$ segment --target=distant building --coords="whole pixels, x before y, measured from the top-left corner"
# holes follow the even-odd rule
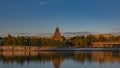
[[[59,30],[58,25],[52,38],[52,39],[57,40],[62,40],[62,37]]]
[[[101,36],[105,38],[109,38],[113,36],[114,35],[108,34],[94,34],[93,36],[97,38],[99,38]]]

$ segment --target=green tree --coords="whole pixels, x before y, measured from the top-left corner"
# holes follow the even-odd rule
[[[23,36],[21,37],[18,36],[17,39],[19,47],[20,46],[24,46],[25,44],[25,38]]]

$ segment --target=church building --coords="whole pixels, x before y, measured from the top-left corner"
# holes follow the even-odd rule
[[[52,38],[52,39],[57,40],[62,40],[62,37],[59,30],[58,25],[57,28],[56,27],[55,32]]]

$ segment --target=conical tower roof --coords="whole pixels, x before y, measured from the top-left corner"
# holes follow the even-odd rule
[[[58,40],[60,40],[62,37],[59,30],[58,25],[57,28],[56,27],[55,32],[53,36],[53,39]]]

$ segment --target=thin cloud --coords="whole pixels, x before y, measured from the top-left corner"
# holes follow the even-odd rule
[[[120,28],[115,28],[112,30],[116,30],[120,31]]]
[[[48,3],[46,1],[42,1],[38,4],[42,5],[46,5]]]
[[[25,35],[29,35],[31,33],[18,33],[16,34]]]

